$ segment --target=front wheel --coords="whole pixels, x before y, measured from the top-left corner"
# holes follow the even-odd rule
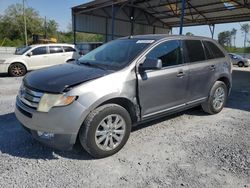
[[[210,91],[210,94],[207,100],[207,101],[202,104],[202,107],[204,111],[210,114],[214,114],[218,113],[222,110],[225,105],[227,99],[228,93],[228,89],[224,82],[218,81],[217,80]]]
[[[10,66],[8,71],[10,76],[15,77],[23,76],[25,75],[27,71],[25,66],[23,64],[19,63],[12,63]]]
[[[85,150],[95,158],[100,158],[107,157],[114,154],[120,150],[124,146],[128,139],[130,134],[131,128],[131,119],[129,114],[126,109],[118,105],[114,104],[108,104],[101,106],[96,109],[90,113],[84,122],[81,128],[79,133],[79,137],[81,144]]]

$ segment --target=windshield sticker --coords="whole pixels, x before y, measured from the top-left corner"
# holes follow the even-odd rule
[[[135,43],[153,43],[155,41],[153,40],[139,40]]]

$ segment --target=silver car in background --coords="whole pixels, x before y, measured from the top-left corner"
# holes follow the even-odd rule
[[[230,92],[232,80],[231,75],[231,65],[230,58],[221,46],[211,39],[200,37],[165,35],[143,35],[139,36],[127,37],[112,41],[101,46],[81,57],[78,61],[32,72],[26,75],[16,100],[15,115],[23,126],[34,138],[47,145],[60,149],[71,149],[78,138],[84,149],[96,158],[107,157],[117,152],[124,146],[128,139],[133,126],[173,113],[201,105],[204,111],[210,114],[219,113],[223,108]]]
[[[233,66],[234,65],[238,65],[240,67],[246,67],[250,66],[250,59],[245,58],[239,55],[233,53],[229,53],[230,58],[231,58]]]

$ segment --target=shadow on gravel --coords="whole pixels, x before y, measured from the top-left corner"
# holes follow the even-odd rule
[[[52,149],[41,144],[30,136],[21,126],[15,117],[14,113],[8,113],[10,114],[0,115],[0,153],[10,155],[16,157],[26,158],[31,159],[41,159],[46,160],[57,159],[63,157],[71,159],[86,160],[92,160],[91,156],[81,148],[79,143],[70,151],[60,151]]]
[[[233,85],[226,107],[234,109],[242,110],[246,111],[250,111],[250,71],[242,70],[234,70],[232,76],[233,81]]]

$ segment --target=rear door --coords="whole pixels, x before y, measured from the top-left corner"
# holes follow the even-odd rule
[[[181,41],[177,40],[170,40],[162,43],[153,48],[145,57],[148,58],[161,59],[163,66],[161,70],[149,70],[142,73],[137,73],[139,89],[139,97],[142,113],[143,119],[153,115],[165,112],[172,109],[177,108],[181,106],[186,102],[187,88],[188,77],[187,72],[187,66],[183,64],[182,45]]]
[[[213,77],[215,70],[215,63],[216,63],[212,58],[208,58],[209,56],[213,56],[209,53],[205,53],[204,47],[202,42],[200,41],[202,40],[184,40],[184,48],[185,60],[187,64],[189,71],[189,76],[188,93],[187,97],[189,102],[199,102],[199,100],[204,100],[208,95],[212,81],[213,81]]]
[[[49,46],[49,61],[50,65],[54,65],[61,64],[66,62],[66,57],[67,59],[66,55],[63,50],[62,46]]]
[[[66,56],[66,61],[69,60],[77,60],[80,56],[77,50],[74,48],[70,46],[63,46],[64,50],[65,58]]]

